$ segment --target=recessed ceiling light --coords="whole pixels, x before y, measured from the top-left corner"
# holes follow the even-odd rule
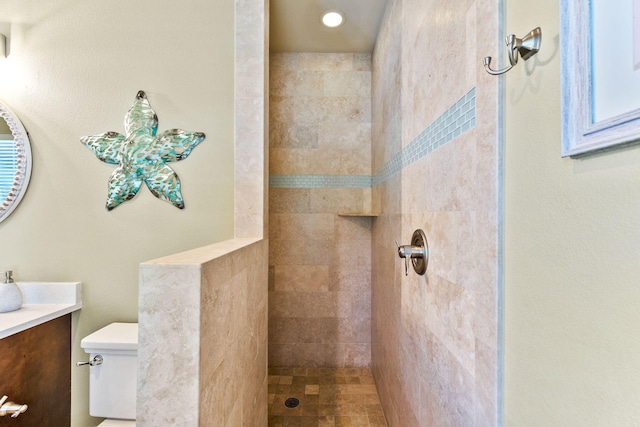
[[[333,28],[333,27],[337,27],[343,24],[345,19],[343,13],[337,10],[328,10],[322,14],[322,18],[321,18],[323,25]]]

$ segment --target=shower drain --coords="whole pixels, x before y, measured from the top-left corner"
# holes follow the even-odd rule
[[[300,403],[299,399],[295,398],[292,397],[285,400],[284,405],[285,407],[290,408],[294,408],[298,407]]]

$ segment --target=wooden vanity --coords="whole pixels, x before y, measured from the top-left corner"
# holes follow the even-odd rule
[[[0,426],[41,427],[61,427],[70,425],[71,399],[71,313],[28,329],[0,340],[0,392],[8,396],[10,401],[28,405],[27,411],[16,418],[12,418],[8,415],[0,418]]]
[[[9,401],[28,405],[27,411],[15,418],[6,415],[0,417],[0,427],[10,426],[29,427],[62,427],[70,425],[71,399],[71,313],[81,308],[80,283],[52,283],[24,284],[18,283],[23,293],[25,302],[22,309],[14,312],[0,314],[0,396],[7,395]]]

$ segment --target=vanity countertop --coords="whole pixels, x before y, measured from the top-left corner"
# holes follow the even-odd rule
[[[81,287],[81,282],[16,282],[22,293],[24,302],[21,309],[14,311],[0,314],[0,339],[25,330],[78,310],[82,308]]]

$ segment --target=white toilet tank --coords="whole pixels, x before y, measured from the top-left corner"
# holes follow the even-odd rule
[[[136,416],[137,359],[138,323],[113,323],[83,338],[80,345],[90,356],[91,361],[98,355],[104,359],[100,365],[90,366],[90,416],[128,420],[134,420]]]

